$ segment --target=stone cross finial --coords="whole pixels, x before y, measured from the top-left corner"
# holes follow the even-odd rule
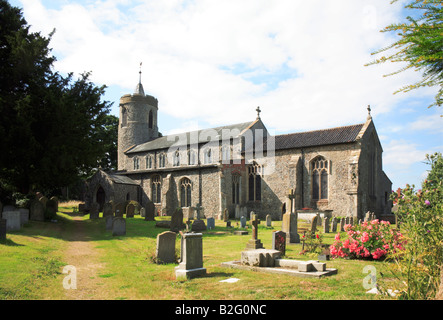
[[[296,199],[295,190],[293,189],[289,189],[289,193],[287,194],[288,200],[289,198],[288,204],[291,205],[287,207],[289,208],[286,208],[287,212],[293,212],[294,207],[295,209],[294,203],[295,197]]]
[[[260,119],[260,115],[261,111],[259,105],[256,109],[257,113],[257,119]]]
[[[368,116],[367,119],[370,120],[368,119],[372,119],[371,113],[371,109],[369,104],[367,108],[368,112]]]

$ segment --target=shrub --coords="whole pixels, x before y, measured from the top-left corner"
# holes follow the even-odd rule
[[[346,239],[342,240],[339,232],[335,237],[335,241],[330,247],[330,252],[333,257],[338,257],[356,259],[371,259],[380,260],[386,257],[387,253],[396,252],[404,248],[404,242],[403,235],[399,232],[391,228],[389,222],[376,219],[369,222],[364,222],[360,225],[355,225],[353,226],[349,224],[344,227],[347,237]]]

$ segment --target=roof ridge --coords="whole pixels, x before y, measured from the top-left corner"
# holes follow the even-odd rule
[[[327,131],[334,130],[342,128],[348,128],[357,126],[364,125],[364,123],[361,123],[357,124],[344,126],[334,127],[325,129],[321,129],[306,131],[296,132],[284,134],[276,135],[274,137],[292,135],[297,134],[310,133],[323,131]]]

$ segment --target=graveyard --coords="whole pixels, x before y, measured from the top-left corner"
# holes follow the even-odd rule
[[[158,238],[165,235],[174,241],[174,233],[157,225],[161,221],[167,222],[171,217],[155,217],[155,221],[148,221],[138,214],[113,218],[125,220],[124,231],[114,235],[102,213],[92,215],[79,213],[76,205],[60,204],[56,218],[51,221],[27,221],[20,230],[7,231],[6,240],[1,240],[0,279],[0,299],[88,300],[92,299],[109,300],[139,300],[144,299],[167,300],[187,299],[198,300],[298,300],[302,299],[341,300],[394,299],[384,295],[369,294],[363,285],[368,276],[364,271],[365,267],[372,266],[379,272],[389,273],[385,271],[389,261],[336,259],[320,260],[317,253],[302,253],[303,243],[286,243],[285,254],[273,263],[283,264],[296,263],[299,268],[322,267],[326,270],[336,270],[331,275],[317,277],[301,277],[280,273],[257,272],[249,268],[230,268],[227,263],[241,260],[248,243],[260,241],[260,249],[273,249],[273,233],[282,230],[282,221],[256,221],[248,220],[244,229],[239,220],[230,220],[231,227],[222,219],[213,221],[213,228],[190,233],[185,229],[175,233],[175,261],[158,259]],[[182,242],[185,237],[197,240],[197,246],[201,253],[201,261],[180,261]],[[76,269],[76,288],[65,289],[63,285],[71,267]],[[177,270],[186,270],[189,264],[205,270],[191,277],[179,276]],[[336,233],[322,233],[323,243],[329,245],[333,243]],[[310,228],[310,224],[299,220],[298,227],[301,234]],[[187,246],[192,247],[196,245],[187,241]],[[385,281],[394,281],[385,275]],[[321,233],[323,229],[319,227],[316,232]]]

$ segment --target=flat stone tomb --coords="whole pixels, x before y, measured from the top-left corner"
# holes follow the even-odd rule
[[[223,262],[220,266],[224,267],[270,273],[283,274],[301,277],[318,277],[329,276],[337,273],[337,269],[330,268],[326,268],[326,263],[315,260],[304,261],[288,259],[280,259],[281,255],[281,252],[277,250],[267,249],[258,249],[254,250],[247,250],[242,252],[241,259],[240,261]]]

